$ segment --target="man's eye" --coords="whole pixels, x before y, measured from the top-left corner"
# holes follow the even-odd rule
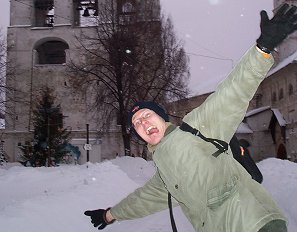
[[[149,113],[147,113],[143,115],[143,118],[147,118],[150,117],[151,114]]]
[[[140,120],[136,120],[134,123],[134,127],[136,127],[140,125]]]

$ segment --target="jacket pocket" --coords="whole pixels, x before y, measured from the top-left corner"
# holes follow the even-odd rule
[[[234,176],[230,178],[229,181],[224,184],[217,186],[214,188],[208,191],[207,196],[207,207],[213,210],[217,208],[223,204],[226,200],[236,192],[237,188],[238,177]]]

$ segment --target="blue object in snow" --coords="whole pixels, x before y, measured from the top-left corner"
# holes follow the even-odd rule
[[[70,153],[71,155],[77,159],[79,159],[80,155],[81,155],[81,153],[78,146],[75,146],[69,143],[67,143],[64,147],[64,149]]]

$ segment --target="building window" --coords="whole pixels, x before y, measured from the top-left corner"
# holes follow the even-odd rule
[[[118,0],[118,6],[117,10],[119,15],[120,23],[124,25],[132,23],[135,18],[136,14],[135,15],[136,11],[135,6],[136,8],[135,0]]]
[[[276,92],[273,92],[272,95],[272,102],[276,102],[277,99]]]
[[[121,120],[122,122],[121,118],[121,114],[118,112],[117,111],[116,118],[116,122],[118,126],[121,125]]]
[[[291,84],[289,84],[288,92],[289,96],[293,95],[293,85]]]
[[[73,1],[74,13],[74,25],[77,26],[95,26],[97,25],[98,11],[98,0],[75,0]]]
[[[122,13],[125,13],[123,14],[128,13],[132,13],[134,9],[133,4],[131,2],[127,2],[123,4],[122,7]]]
[[[283,89],[282,87],[279,92],[279,100],[283,99],[284,96]]]
[[[54,24],[54,0],[35,0],[34,4],[35,18],[35,22],[34,26],[39,27],[52,27]]]
[[[38,55],[36,64],[62,64],[66,63],[66,55],[65,50],[70,48],[69,47],[68,44],[64,43],[66,42],[56,41],[47,41],[38,46],[36,49]]]
[[[257,108],[261,106],[262,106],[262,99],[263,95],[261,94],[255,94],[254,99],[255,99],[255,103]]]

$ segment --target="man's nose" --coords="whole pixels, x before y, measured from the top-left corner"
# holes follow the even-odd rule
[[[145,125],[146,124],[148,123],[148,120],[145,118],[141,118],[141,124]]]

